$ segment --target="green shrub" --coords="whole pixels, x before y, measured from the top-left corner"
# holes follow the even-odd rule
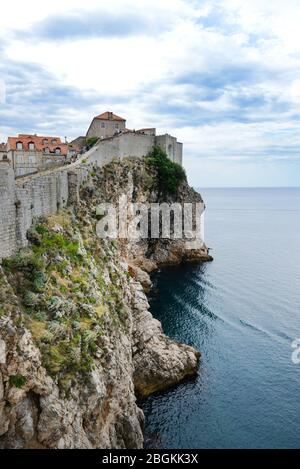
[[[3,260],[3,266],[6,271],[12,271],[10,272],[18,271],[22,271],[27,273],[31,275],[32,277],[44,267],[44,263],[43,260],[34,255],[33,251],[27,250],[23,250],[12,257],[7,259]]]
[[[150,165],[155,167],[157,171],[158,175],[158,179],[159,189],[161,193],[168,193],[173,194],[177,191],[179,186],[182,182],[186,180],[186,174],[183,168],[178,164],[173,162],[168,158],[166,153],[159,147],[155,147],[151,153],[148,156],[147,160]]]
[[[91,137],[86,140],[86,145],[89,150],[91,148],[98,142],[99,138],[97,137]]]
[[[78,253],[79,244],[78,241],[72,241],[60,233],[56,233],[46,230],[42,231],[44,232],[40,232],[41,236],[40,242],[36,245],[32,247],[33,251],[37,256],[41,256],[45,253],[60,253],[66,255],[72,259],[76,261],[80,256]],[[35,228],[38,229],[39,227]]]
[[[9,381],[10,385],[17,388],[21,388],[25,385],[27,381],[26,377],[20,374],[16,374],[9,377]]]

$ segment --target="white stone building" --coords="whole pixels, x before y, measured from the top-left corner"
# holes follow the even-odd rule
[[[87,139],[93,137],[104,138],[108,138],[114,136],[114,135],[126,130],[126,120],[116,115],[112,112],[106,112],[95,117],[94,117],[87,132],[86,137]]]

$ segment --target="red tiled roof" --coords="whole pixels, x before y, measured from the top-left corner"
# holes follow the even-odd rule
[[[66,156],[69,149],[79,151],[78,147],[74,145],[70,146],[70,145],[66,143],[62,143],[60,137],[42,136],[23,134],[19,134],[18,137],[8,137],[8,150],[17,150],[17,143],[20,142],[23,144],[23,150],[28,151],[29,149],[29,143],[34,143],[36,151],[40,151],[45,152],[45,149],[49,149],[49,153],[55,153],[56,148],[60,148],[60,155]]]
[[[95,117],[95,119],[106,120],[120,121],[124,121],[125,122],[126,120],[118,116],[111,112],[105,112]]]

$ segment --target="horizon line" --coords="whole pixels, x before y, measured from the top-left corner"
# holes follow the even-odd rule
[[[198,188],[200,189],[300,189],[300,185],[298,186],[202,186]]]

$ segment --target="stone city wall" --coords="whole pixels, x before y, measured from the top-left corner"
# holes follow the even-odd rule
[[[55,213],[61,208],[78,201],[80,184],[86,180],[91,169],[88,165],[77,164],[21,178],[15,179],[14,172],[11,166],[8,162],[0,162],[0,259],[10,256],[19,249],[24,247],[28,244],[27,235],[28,230],[38,217],[51,215]]]

